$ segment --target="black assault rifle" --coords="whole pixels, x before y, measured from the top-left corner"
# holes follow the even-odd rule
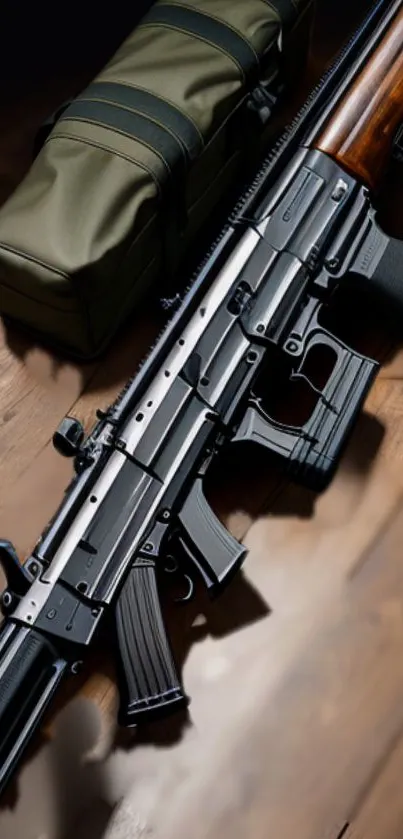
[[[158,596],[156,570],[163,571],[168,555],[187,568],[195,567],[213,596],[220,592],[239,567],[247,552],[219,521],[206,502],[202,480],[218,450],[252,440],[280,459],[288,476],[319,491],[331,480],[346,440],[377,371],[378,363],[351,350],[324,327],[322,319],[334,290],[347,276],[381,293],[395,306],[403,301],[399,271],[402,246],[388,238],[377,226],[365,178],[356,174],[349,160],[340,161],[339,131],[345,127],[358,89],[365,99],[371,57],[376,54],[378,71],[385,52],[389,82],[400,59],[403,27],[402,0],[378,2],[271,153],[208,256],[174,316],[142,368],[107,411],[98,413],[99,420],[86,440],[79,422],[66,417],[54,437],[61,453],[75,457],[76,477],[68,488],[63,503],[27,561],[21,565],[10,543],[1,542],[1,556],[9,584],[2,596],[3,623],[0,628],[0,790],[4,786],[64,676],[72,672],[110,614],[115,617],[121,702],[118,721],[129,726],[187,703],[167,640]],[[326,383],[313,387],[317,397],[312,414],[301,428],[273,421],[265,410],[256,385],[269,365],[278,364],[289,378],[306,377],[311,351],[331,353],[332,364]],[[387,108],[382,111],[389,130],[402,112],[402,95],[391,116]],[[352,112],[358,125],[360,113],[372,114],[358,102]],[[358,134],[352,125],[349,136]]]

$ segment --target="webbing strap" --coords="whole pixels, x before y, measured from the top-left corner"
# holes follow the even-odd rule
[[[240,34],[234,29],[225,23],[197,10],[173,3],[158,3],[152,7],[142,21],[142,25],[158,25],[184,32],[188,35],[205,41],[215,48],[220,50],[233,60],[244,74],[256,71],[259,67],[259,59],[251,44]]]
[[[165,271],[172,276],[176,268],[178,231],[182,230],[186,222],[186,211],[184,203],[184,187],[187,165],[187,156],[181,140],[169,131],[149,119],[122,106],[108,102],[81,98],[74,101],[70,107],[64,112],[60,122],[67,120],[77,120],[95,125],[99,125],[130,137],[151,148],[164,164],[165,176],[161,180],[161,173],[154,173],[162,188],[161,237],[163,244]]]
[[[264,0],[278,15],[282,23],[287,26],[295,22],[298,15],[298,9],[295,0]]]
[[[78,99],[64,112],[61,121],[74,119],[97,124],[121,133],[134,139],[147,146],[158,155],[165,167],[169,176],[176,174],[180,177],[184,175],[184,171],[186,164],[186,158],[183,146],[180,140],[164,128],[151,121],[147,118],[114,104],[98,101]]]
[[[171,103],[161,97],[143,89],[121,83],[111,82],[94,82],[77,98],[81,101],[86,100],[104,102],[125,108],[167,130],[181,143],[190,160],[194,160],[203,150],[203,138],[194,122]]]

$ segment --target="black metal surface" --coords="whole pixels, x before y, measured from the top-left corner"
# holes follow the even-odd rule
[[[6,540],[0,540],[0,564],[6,577],[8,591],[14,595],[21,596],[25,594],[28,590],[32,581],[32,577],[20,562],[17,554],[12,544]]]
[[[117,601],[116,616],[120,705],[118,717],[120,724],[127,726],[139,724],[142,715],[150,719],[186,706],[187,698],[183,692],[169,645],[163,620],[157,587],[155,563],[152,559],[138,558],[132,566]]]
[[[18,627],[11,622],[0,626],[0,788],[2,790],[16,766],[68,668],[67,662],[61,657],[49,641],[34,630]]]
[[[181,544],[193,558],[207,586],[212,594],[217,594],[233,575],[240,566],[247,553],[246,548],[235,539],[212,511],[204,495],[202,478],[198,477],[194,482],[189,494],[178,516],[181,529]]]
[[[84,440],[84,429],[81,423],[75,418],[66,416],[61,422],[53,436],[53,444],[55,448],[62,456],[69,457],[76,457]]]
[[[35,628],[45,633],[47,637],[51,639],[53,643],[60,642],[66,643],[74,648],[71,657],[82,655],[83,650],[74,654],[75,645],[79,647],[85,647],[91,642],[97,629],[104,611],[95,603],[83,602],[78,594],[69,590],[62,582],[58,582],[52,588],[45,605],[35,620]]]

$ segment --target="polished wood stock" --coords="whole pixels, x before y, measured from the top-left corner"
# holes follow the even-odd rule
[[[377,189],[390,157],[393,140],[397,129],[403,121],[403,8],[393,21],[383,40],[374,53],[364,69],[357,78],[341,104],[332,115],[328,124],[324,131],[314,143],[315,147],[331,156],[346,170],[372,189]]]

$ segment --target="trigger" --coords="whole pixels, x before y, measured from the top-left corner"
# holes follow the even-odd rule
[[[200,573],[207,588],[210,589],[212,584],[211,580],[211,576],[205,572],[203,565],[201,565],[197,554],[191,550],[190,544],[186,540],[182,535],[177,535],[176,540],[181,553],[187,561],[196,565]]]
[[[187,555],[197,566],[211,594],[217,594],[228,581],[239,567],[246,555],[246,548],[237,541],[217,517],[206,500],[202,485],[202,477],[198,476],[179,514],[180,529],[179,534],[179,543]]]

